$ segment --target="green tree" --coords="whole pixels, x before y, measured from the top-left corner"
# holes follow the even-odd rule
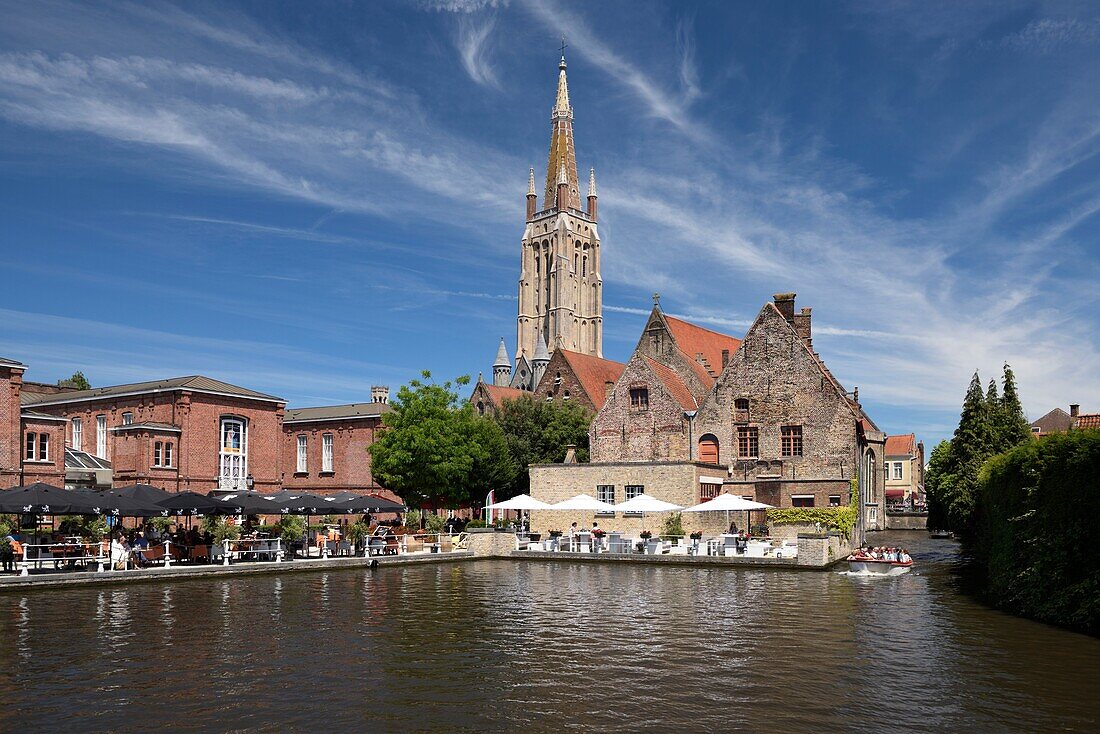
[[[993,434],[990,411],[981,387],[980,376],[975,372],[966,393],[959,424],[952,439],[949,472],[955,479],[950,484],[950,491],[943,496],[947,503],[941,508],[944,513],[948,529],[961,534],[967,534],[972,526],[977,488],[978,472],[985,460],[993,454]]]
[[[931,452],[925,477],[925,489],[928,499],[928,517],[927,524],[929,529],[944,529],[948,527],[947,516],[947,507],[954,489],[954,475],[950,473],[951,451],[951,440],[943,440],[935,446]]]
[[[502,495],[502,499],[531,491],[528,466],[535,463],[557,463],[563,461],[569,444],[577,447],[577,461],[588,461],[588,431],[593,415],[579,404],[539,401],[526,395],[515,399],[504,401],[492,418],[502,429],[515,472],[511,485]]]
[[[461,410],[460,424],[469,437],[469,443],[473,458],[471,469],[467,483],[467,497],[473,506],[482,502],[491,489],[503,494],[514,484],[517,472],[516,466],[511,456],[506,438],[499,424],[492,419],[476,415],[471,406],[467,405]]]
[[[422,371],[423,381],[416,379],[401,387],[392,403],[393,410],[383,416],[384,432],[369,448],[372,456],[372,472],[382,485],[401,495],[409,506],[418,507],[425,503],[433,508],[454,504],[463,499],[466,480],[471,471],[474,459],[468,445],[470,433],[459,426],[458,396],[450,381],[439,384],[431,382],[431,372]],[[466,376],[455,379],[455,385],[467,385],[470,379]]]
[[[1031,430],[1024,413],[1018,392],[1013,371],[1006,362],[1003,368],[1002,394],[994,419],[995,444],[994,448],[997,453],[1002,453],[1025,442],[1032,440]]]
[[[82,371],[77,371],[67,380],[59,380],[58,383],[59,386],[66,383],[79,390],[86,390],[91,388],[91,385],[85,377]]]
[[[988,385],[985,398],[988,409],[992,412],[998,410],[1000,406],[1000,400],[996,380],[991,378]]]

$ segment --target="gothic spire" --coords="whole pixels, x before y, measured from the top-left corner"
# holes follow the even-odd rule
[[[504,338],[502,336],[501,338],[496,358],[493,364],[493,368],[500,367],[510,367],[511,363],[508,357],[507,351]]]
[[[573,114],[569,99],[565,59],[563,55],[559,64],[559,75],[556,100],[552,113],[552,132],[549,152],[544,204],[544,209],[553,208],[557,202],[556,184],[563,173],[569,186],[568,206],[580,210],[580,204],[578,179],[573,136]]]
[[[528,195],[531,196],[536,195],[535,180],[535,170],[533,167],[529,169],[529,182]]]

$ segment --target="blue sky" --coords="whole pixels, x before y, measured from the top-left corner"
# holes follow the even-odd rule
[[[815,314],[815,345],[847,388],[855,387],[880,427],[934,441],[952,432],[969,374],[978,367],[986,380],[1008,359],[1016,370],[1029,416],[1072,402],[1100,411],[1100,245],[1100,6],[1086,2],[673,3],[425,0],[387,3],[0,3],[0,240],[5,254],[0,302],[0,354],[31,364],[29,379],[53,381],[81,368],[95,385],[198,372],[283,396],[294,406],[367,399],[371,383],[400,384],[427,367],[440,377],[488,372],[501,334],[514,342],[515,293],[528,166],[545,171],[559,38],[565,32],[579,165],[598,168],[605,290],[605,357],[627,358],[657,290],[667,311],[740,335],[772,292],[792,290]]]

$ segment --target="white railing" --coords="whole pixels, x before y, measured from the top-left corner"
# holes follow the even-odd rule
[[[517,533],[517,550],[535,550],[547,552],[670,555],[763,558],[792,558],[797,556],[797,543],[796,539],[762,538],[745,538],[735,535],[722,535],[703,538],[663,535],[646,538],[607,533],[600,537],[593,537],[591,533],[577,533],[532,541]]]

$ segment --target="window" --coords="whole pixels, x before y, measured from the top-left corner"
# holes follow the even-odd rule
[[[322,436],[323,449],[322,462],[322,472],[334,472],[333,451],[333,434],[327,433]]]
[[[892,480],[901,480],[903,477],[903,462],[893,462],[893,469]]]
[[[1037,426],[1035,426],[1031,428],[1032,433],[1037,433],[1035,434],[1041,433],[1041,428]]]
[[[629,390],[631,407],[640,410],[645,410],[649,408],[648,392],[648,388],[632,388]]]
[[[78,451],[82,450],[82,418],[73,418],[71,423],[72,425],[72,447]]]
[[[712,483],[700,483],[700,502],[704,502],[718,497],[721,490],[721,485]]]
[[[173,465],[173,461],[172,452],[173,446],[171,442],[165,442],[164,447],[164,457],[163,466],[167,467],[171,467]]]
[[[223,417],[220,422],[219,481],[219,488],[225,490],[231,490],[243,488],[247,473],[247,441],[246,422],[239,418]]]
[[[802,426],[783,426],[781,429],[781,455],[785,457],[794,456],[803,456]]]
[[[38,433],[38,450],[37,461],[48,461],[49,457],[49,433]]]
[[[644,493],[644,485],[625,485],[625,497],[627,501],[639,495]]]
[[[107,424],[105,415],[98,415],[96,418],[96,457],[107,459]]]
[[[815,498],[814,495],[792,495],[791,499],[792,501],[792,507],[814,507],[814,502]]]
[[[304,473],[308,472],[308,440],[305,434],[297,435],[297,457],[296,472],[300,473]]]
[[[615,485],[597,485],[596,490],[596,496],[599,501],[605,502],[611,504],[615,504]],[[614,516],[615,512],[600,512],[596,515],[609,516]]]
[[[133,413],[127,411],[122,414],[122,426],[129,426],[133,424]]]
[[[839,507],[841,503],[841,495],[829,495],[828,499],[830,507]]]
[[[742,458],[757,458],[759,454],[758,428],[754,427],[742,427],[738,429],[738,455]]]
[[[749,400],[746,398],[739,398],[734,401],[734,422],[747,422],[749,419]]]
[[[154,451],[153,464],[158,467],[162,466],[163,454],[163,443],[159,441],[154,443]]]
[[[567,401],[571,398],[570,397],[569,391],[564,391],[563,397],[563,401]]]
[[[26,441],[25,460],[30,461],[35,461],[36,443],[37,433],[26,433]]]

